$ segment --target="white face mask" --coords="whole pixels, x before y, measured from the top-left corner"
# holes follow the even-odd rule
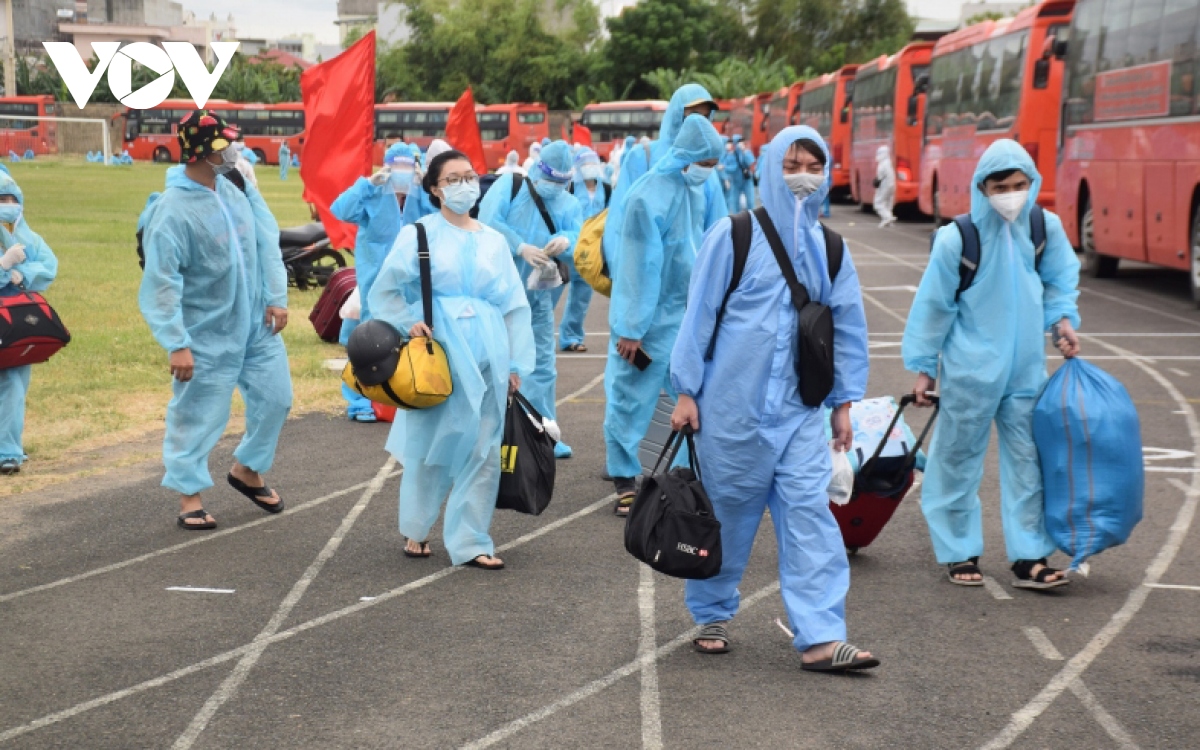
[[[825,178],[824,175],[817,175],[805,173],[794,174],[784,174],[784,181],[788,188],[798,200],[802,200],[815,193],[823,186]]]
[[[1028,201],[1029,190],[993,195],[989,197],[989,201],[994,210],[1008,222],[1013,222],[1018,218]]]
[[[690,185],[697,186],[704,184],[714,171],[714,167],[706,167],[695,164],[691,164],[684,174],[685,179]]]

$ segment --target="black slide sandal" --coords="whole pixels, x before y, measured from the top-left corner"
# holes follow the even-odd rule
[[[272,504],[264,502],[259,498],[274,498],[274,492],[264,483],[263,487],[257,488],[251,487],[240,480],[231,473],[227,477],[229,485],[245,496],[266,512],[274,514],[278,514],[284,510],[284,500],[280,497],[278,503]]]
[[[473,567],[489,571],[496,571],[504,569],[505,565],[503,562],[491,565],[480,562],[480,558],[495,560],[496,558],[490,555],[480,555],[464,563],[463,566],[468,567]]]
[[[950,582],[956,585],[972,587],[980,587],[984,585],[982,578],[982,572],[978,566],[979,556],[970,558],[965,562],[947,564],[947,574]],[[964,580],[955,577],[959,575],[970,575],[976,574],[981,576],[980,580]]]
[[[209,514],[202,508],[198,510],[180,514],[177,519],[178,526],[188,530],[208,530],[215,529],[217,525],[216,521],[205,521],[198,524],[192,523],[188,523],[186,519],[199,519],[203,521]]]
[[[704,625],[697,636],[692,640],[693,646],[698,653],[707,654],[724,654],[730,651],[730,641],[725,622],[717,622]],[[707,648],[700,645],[700,641],[721,641],[722,646],[714,648]]]
[[[1012,585],[1016,588],[1021,588],[1033,590],[1047,590],[1070,584],[1070,580],[1065,576],[1053,581],[1047,581],[1047,577],[1063,572],[1049,566],[1045,557],[1037,560],[1019,560],[1013,564],[1012,571],[1017,578]],[[1042,569],[1034,576],[1031,570],[1037,565],[1043,565]]]
[[[432,553],[430,548],[428,542],[419,542],[420,552],[413,552],[408,549],[407,542],[413,540],[406,540],[406,544],[403,550],[403,552],[406,557],[419,559],[432,557]]]
[[[849,671],[873,669],[881,664],[877,658],[859,658],[862,650],[848,643],[838,641],[831,658],[809,663],[802,663],[802,669],[806,671],[834,673]]]

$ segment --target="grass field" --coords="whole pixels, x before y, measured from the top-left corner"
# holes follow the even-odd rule
[[[141,163],[113,168],[62,157],[7,165],[25,194],[25,220],[45,239],[59,259],[58,278],[45,294],[72,333],[72,343],[49,362],[34,367],[27,411],[25,448],[32,462],[25,467],[36,472],[38,465],[67,457],[74,451],[107,447],[161,428],[170,392],[166,353],[155,343],[136,306],[141,276],[136,253],[135,225],[149,193],[163,190],[166,165]],[[296,395],[294,412],[334,409],[340,401],[337,376],[321,367],[325,359],[341,355],[341,348],[321,342],[306,318],[320,292],[292,290],[289,297],[290,323],[283,335],[288,349]],[[261,189],[281,227],[309,222],[308,207],[301,201],[302,183],[294,169],[286,182],[279,180],[277,167],[260,167],[258,172]]]

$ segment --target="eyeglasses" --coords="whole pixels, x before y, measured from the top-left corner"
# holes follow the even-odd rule
[[[451,175],[443,180],[439,180],[439,185],[443,184],[447,186],[456,186],[465,183],[469,185],[474,184],[478,181],[478,175],[471,173],[463,175]]]

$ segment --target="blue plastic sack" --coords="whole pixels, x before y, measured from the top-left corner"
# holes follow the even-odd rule
[[[1088,558],[1108,548],[1124,543],[1142,517],[1144,489],[1143,455],[1138,413],[1126,389],[1102,369],[1078,359],[1070,360],[1050,378],[1034,412],[1034,436],[1040,458],[1044,483],[1046,529],[1060,550],[1073,558],[1071,569],[1076,571]]]

